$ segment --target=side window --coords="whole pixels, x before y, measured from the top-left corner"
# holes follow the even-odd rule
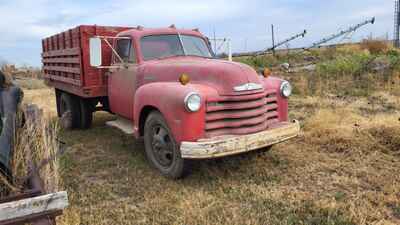
[[[136,61],[135,51],[132,45],[132,40],[128,39],[118,39],[116,45],[116,50],[117,52],[124,62],[129,63],[135,63]],[[118,58],[115,57],[115,62],[117,63],[119,62]]]

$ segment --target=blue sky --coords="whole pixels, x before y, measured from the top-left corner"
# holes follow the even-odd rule
[[[232,39],[233,52],[239,52],[265,49],[271,45],[270,30],[270,24],[275,24],[277,39],[281,40],[306,28],[309,32],[306,38],[292,42],[290,47],[302,47],[341,29],[374,16],[377,18],[376,24],[366,26],[350,37],[354,41],[358,40],[371,34],[375,37],[392,37],[394,0],[332,0],[328,1],[292,0],[275,1],[271,0],[149,0],[109,0],[97,1],[93,0],[81,1],[74,0],[70,1],[60,0],[56,1],[44,0],[0,0],[0,14],[2,18],[0,22],[0,59],[20,65],[40,66],[41,39],[50,35],[81,24],[134,26],[141,25],[145,27],[164,27],[174,24],[181,28],[199,28],[206,36],[212,36],[214,28],[218,37],[226,37]]]

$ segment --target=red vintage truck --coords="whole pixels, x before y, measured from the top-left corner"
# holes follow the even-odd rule
[[[192,30],[178,29],[174,26],[161,29],[150,29],[139,27],[78,26],[65,32],[46,38],[42,40],[43,51],[42,55],[43,69],[47,83],[55,88],[58,116],[61,117],[64,125],[71,128],[87,128],[91,126],[93,113],[100,110],[107,111],[118,116],[118,120],[109,123],[137,137],[144,137],[146,155],[150,163],[164,175],[171,178],[180,178],[184,173],[188,160],[216,158],[266,148],[297,136],[300,130],[298,121],[288,121],[288,98],[291,94],[292,88],[289,82],[270,75],[268,69],[259,73],[247,65],[215,58],[207,38],[196,29]]]

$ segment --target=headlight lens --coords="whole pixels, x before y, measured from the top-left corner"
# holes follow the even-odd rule
[[[293,89],[291,85],[288,81],[283,81],[285,82],[282,82],[280,89],[281,94],[282,96],[287,98],[288,97],[292,94],[292,91]]]
[[[184,101],[186,109],[191,112],[196,112],[200,110],[201,106],[201,96],[197,93],[191,92],[193,93],[190,93],[186,96]]]

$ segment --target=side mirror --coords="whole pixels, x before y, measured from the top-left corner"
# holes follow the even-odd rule
[[[102,50],[101,39],[97,37],[93,37],[95,38],[90,38],[89,44],[90,50],[90,65],[94,67],[100,67],[102,64]]]

